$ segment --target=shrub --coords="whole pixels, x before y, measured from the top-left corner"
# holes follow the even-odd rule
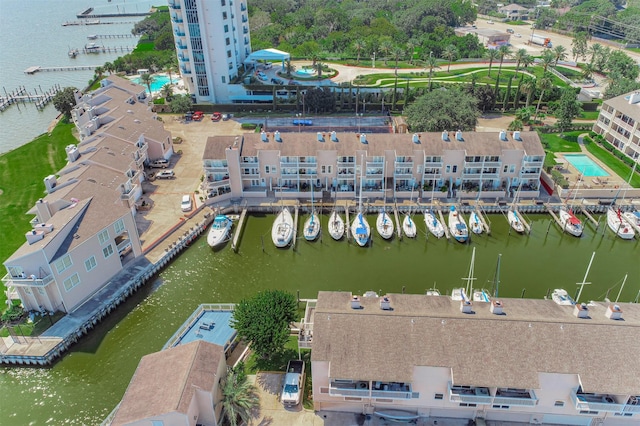
[[[257,125],[258,124],[252,123],[242,123],[241,126],[242,129],[252,130],[256,129]]]
[[[3,313],[1,319],[6,322],[10,322],[18,320],[23,314],[24,312],[23,308],[19,306],[13,305]]]

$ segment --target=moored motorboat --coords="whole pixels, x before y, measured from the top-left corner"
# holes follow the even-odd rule
[[[441,222],[437,218],[435,213],[431,210],[425,210],[424,215],[424,220],[427,227],[432,234],[438,238],[444,237],[444,228]]]
[[[393,236],[394,228],[393,222],[389,216],[383,208],[379,213],[377,217],[376,223],[376,227],[377,231],[381,237],[385,239],[389,239]]]
[[[362,212],[358,212],[351,225],[351,233],[354,239],[359,246],[362,247],[366,246],[368,244],[370,236],[370,226]]]
[[[581,220],[577,218],[571,209],[564,206],[559,209],[559,218],[562,228],[569,233],[577,237],[581,236],[583,232],[583,225]]]
[[[343,237],[345,229],[345,225],[342,217],[338,214],[336,210],[333,210],[329,218],[328,226],[331,237],[335,240],[339,240]]]
[[[525,229],[524,225],[520,219],[518,214],[516,210],[514,208],[510,208],[507,214],[508,221],[510,225],[516,232],[520,233],[524,233]]]
[[[622,213],[619,208],[613,207],[615,206],[610,206],[607,211],[607,223],[610,229],[618,236],[623,239],[633,239],[635,235],[635,231],[627,221],[623,218]]]
[[[475,234],[482,234],[483,230],[483,225],[478,214],[474,211],[472,211],[470,215],[469,221],[469,225],[471,229],[471,231]]]
[[[290,212],[287,208],[283,207],[281,211],[277,216],[272,227],[272,239],[275,246],[281,248],[288,246],[292,240],[293,234],[293,218]]]
[[[314,241],[318,236],[320,232],[320,222],[319,218],[317,214],[314,210],[304,223],[304,228],[303,232],[304,238],[308,241]]]
[[[404,235],[410,238],[415,238],[417,234],[416,226],[415,223],[411,217],[409,213],[407,213],[404,217],[403,221],[402,228]]]
[[[452,236],[459,242],[464,243],[468,240],[469,236],[468,229],[465,220],[456,210],[455,206],[450,206],[448,226]]]
[[[232,227],[232,221],[228,216],[224,215],[217,215],[214,220],[207,236],[207,242],[210,247],[214,248],[225,242],[229,239],[229,234]]]
[[[562,289],[554,289],[551,296],[553,301],[559,305],[574,305],[575,303],[572,297],[568,294],[566,290]]]
[[[427,290],[426,293],[427,296],[439,296],[441,295],[438,289],[436,288],[431,288]]]

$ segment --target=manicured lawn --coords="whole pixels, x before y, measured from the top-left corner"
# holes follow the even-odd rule
[[[0,258],[3,262],[21,245],[25,242],[25,233],[31,228],[29,221],[32,217],[25,214],[38,199],[45,196],[43,178],[62,168],[66,162],[65,147],[70,144],[76,144],[77,140],[72,135],[73,124],[67,123],[59,123],[54,129],[50,135],[44,134],[36,138],[32,142],[7,153],[0,155],[0,189],[2,193],[0,200],[0,235],[2,235],[2,244],[0,244]],[[4,311],[6,307],[4,290],[0,295],[0,311]]]
[[[589,120],[593,120],[593,121],[597,120],[597,119],[599,115],[599,111],[583,111],[580,116],[579,118],[582,119]]]
[[[539,133],[540,138],[544,146],[546,151],[553,152],[581,152],[580,148],[577,142],[577,138],[580,134],[587,133],[584,131],[576,131],[572,132],[564,132],[564,138],[560,138],[559,134],[547,134]]]
[[[605,164],[621,178],[626,182],[629,178],[631,170],[628,166],[604,148],[587,137],[585,140],[585,146],[589,152]],[[635,188],[640,188],[640,173],[636,171],[630,183],[631,186]]]

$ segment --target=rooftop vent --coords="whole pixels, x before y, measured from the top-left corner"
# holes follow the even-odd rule
[[[472,303],[470,300],[466,300],[466,299],[461,301],[460,310],[461,312],[466,314],[470,314],[473,312],[472,309]]]
[[[589,316],[588,307],[586,303],[582,303],[580,304],[576,304],[574,308],[574,315],[578,318],[589,318]]]
[[[324,142],[324,136],[321,132],[317,132],[317,140],[321,142]]]
[[[449,141],[449,138],[448,131],[445,130],[443,131],[441,136],[443,141]]]
[[[458,130],[455,135],[457,141],[465,142],[464,141],[463,135],[461,130]]]
[[[65,149],[67,155],[67,159],[69,162],[73,162],[77,160],[79,157],[80,153],[76,145],[72,144],[68,145]]]
[[[629,104],[634,104],[640,102],[640,92],[633,92],[629,97]]]
[[[335,131],[332,131],[331,134],[330,138],[332,142],[337,142],[339,141],[337,135]]]
[[[614,320],[622,320],[622,310],[619,305],[615,304],[613,305],[609,305],[604,315],[608,318]]]
[[[26,234],[26,238],[29,245],[30,245],[44,238],[44,232],[42,231],[38,231],[34,230],[28,231]]]
[[[420,139],[420,135],[416,133],[414,133],[412,137],[412,139],[413,143],[418,144],[422,143],[421,142]]]
[[[362,306],[360,302],[360,298],[357,296],[353,296],[351,300],[351,308],[354,309],[362,309]]]
[[[506,130],[505,132],[504,130],[499,133],[499,139],[502,141],[508,141],[507,136]]]
[[[261,134],[261,140],[264,142],[268,142],[269,140],[268,141],[268,136],[266,132],[262,131]]]
[[[490,312],[496,315],[504,315],[503,308],[504,307],[503,303],[499,300],[492,300],[490,307]]]
[[[391,306],[389,297],[387,296],[383,296],[380,301],[380,308],[383,310],[391,310]]]
[[[363,134],[360,134],[359,138],[361,143],[364,144],[368,144],[367,137],[366,139],[366,134],[362,133]]]
[[[518,141],[522,141],[522,140],[521,136],[520,131],[514,131],[513,136],[514,139]]]
[[[274,140],[277,142],[282,142],[282,139],[279,131],[276,130],[274,133]]]

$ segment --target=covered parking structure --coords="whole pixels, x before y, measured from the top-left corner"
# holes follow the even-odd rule
[[[282,67],[284,68],[286,60],[290,60],[290,54],[277,49],[271,48],[257,51],[251,53],[244,62],[246,65],[251,66],[255,68],[257,62],[264,61],[273,61],[277,60],[282,62]]]

